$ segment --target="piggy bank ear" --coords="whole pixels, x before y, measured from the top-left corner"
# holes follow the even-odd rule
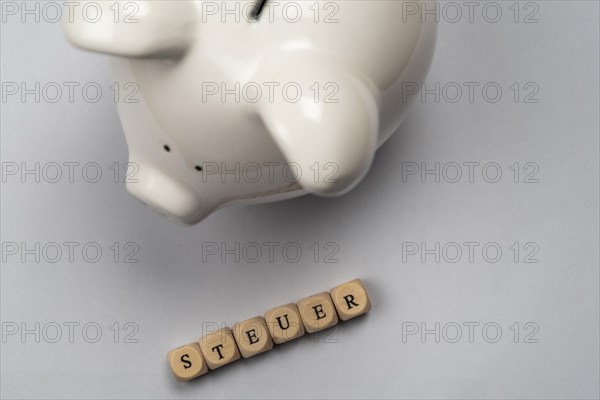
[[[87,50],[120,56],[131,57],[177,57],[183,54],[193,40],[195,23],[197,13],[193,1],[177,1],[151,0],[149,1],[87,1],[75,2],[68,6],[68,13],[64,20],[64,31],[67,38],[74,45]]]
[[[356,76],[332,65],[297,60],[293,65],[280,65],[275,67],[267,80],[279,83],[282,91],[275,91],[276,95],[271,99],[260,102],[260,114],[273,139],[290,165],[288,170],[296,174],[296,178],[301,186],[307,191],[320,196],[329,197],[343,194],[351,189],[362,179],[369,169],[377,147],[378,137],[378,113],[373,92]]]

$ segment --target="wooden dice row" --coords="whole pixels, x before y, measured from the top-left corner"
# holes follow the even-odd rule
[[[281,344],[303,336],[307,332],[311,333],[326,329],[337,324],[339,319],[345,321],[366,313],[371,307],[369,298],[361,280],[356,279],[333,288],[328,292],[319,293],[301,300],[297,303],[291,303],[274,308],[266,312],[264,317],[257,316],[235,324],[232,329],[224,328],[201,337],[199,341],[174,349],[168,353],[168,360],[175,378],[180,381],[188,381],[215,369],[236,361],[241,357],[248,358],[272,349],[274,344]]]

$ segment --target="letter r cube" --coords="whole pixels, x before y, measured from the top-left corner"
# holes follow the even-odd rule
[[[371,303],[363,283],[360,279],[356,279],[332,288],[330,294],[339,316],[341,320],[346,321],[368,312],[371,308]]]

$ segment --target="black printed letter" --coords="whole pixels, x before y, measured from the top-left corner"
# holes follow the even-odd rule
[[[278,317],[276,318],[281,329],[284,330],[288,329],[290,325],[289,326],[288,314],[286,314],[282,317],[284,317],[286,321],[286,325],[285,327],[283,326],[281,321],[281,317]]]
[[[319,320],[325,317],[326,315],[322,308],[322,304],[312,307],[314,310],[317,317],[316,319]]]
[[[254,329],[252,329],[246,332],[246,333],[248,337],[250,346],[251,345],[257,343],[259,340],[257,336],[256,335],[256,330]]]
[[[184,368],[187,369],[191,367],[192,365],[192,364],[189,360],[189,354],[185,354],[181,356],[180,360],[183,364],[184,362]]]
[[[223,347],[222,343],[221,345],[220,343],[219,345],[212,348],[213,353],[216,350],[219,355],[219,360],[223,359],[224,357],[221,352],[221,350]]]
[[[355,303],[354,300],[354,296],[352,295],[348,295],[343,297],[347,303],[348,309],[349,310],[355,306],[359,306],[359,304]]]

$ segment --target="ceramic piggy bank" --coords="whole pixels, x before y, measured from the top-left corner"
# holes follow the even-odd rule
[[[143,202],[174,220],[186,224],[194,224],[225,205],[276,201],[309,193],[321,196],[338,196],[351,190],[367,173],[377,148],[399,127],[412,97],[405,94],[408,81],[412,90],[424,79],[432,57],[436,32],[435,21],[428,21],[422,2],[387,0],[354,0],[163,1],[81,1],[72,7],[65,21],[65,32],[69,41],[80,48],[113,55],[115,82],[134,84],[136,89],[135,101],[120,101],[118,108],[129,149],[131,181],[127,183],[128,190]]]

